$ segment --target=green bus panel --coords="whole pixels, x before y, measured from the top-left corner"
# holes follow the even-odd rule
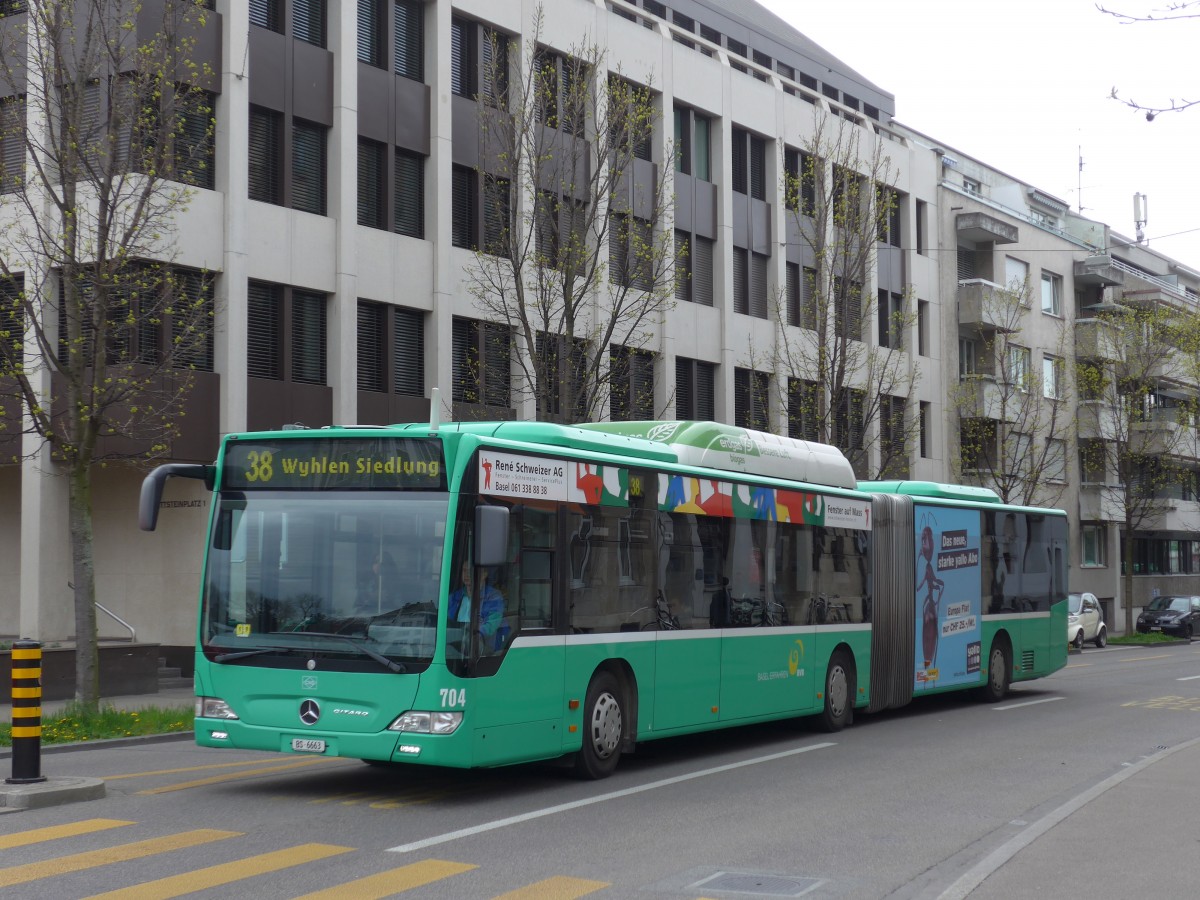
[[[815,644],[813,628],[750,629],[740,631],[726,631],[721,660],[720,718],[722,722],[783,713],[798,714],[802,711],[810,711],[815,695]]]
[[[709,727],[717,722],[722,690],[721,641],[713,631],[710,637],[695,637],[684,631],[656,632],[656,661],[652,729],[656,731],[702,726]]]

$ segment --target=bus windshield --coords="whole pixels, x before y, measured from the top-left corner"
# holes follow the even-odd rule
[[[213,661],[263,665],[296,665],[285,657],[320,655],[325,669],[419,671],[431,660],[435,643],[437,604],[449,496],[442,492],[310,492],[226,491],[219,495],[203,598],[201,637],[204,653]]]

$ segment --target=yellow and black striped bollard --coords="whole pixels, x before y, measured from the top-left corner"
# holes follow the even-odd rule
[[[42,782],[47,779],[40,773],[41,705],[42,690],[41,683],[42,651],[40,642],[19,639],[12,644],[12,775],[6,782],[12,784],[25,784]]]

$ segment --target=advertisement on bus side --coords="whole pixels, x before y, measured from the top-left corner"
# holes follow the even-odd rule
[[[979,679],[981,655],[980,536],[979,511],[918,506],[915,510],[917,556],[915,568],[916,601],[915,658],[915,691],[975,683]]]

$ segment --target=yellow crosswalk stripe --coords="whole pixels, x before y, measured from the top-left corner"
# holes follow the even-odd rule
[[[556,876],[498,896],[493,900],[574,900],[608,887],[610,883],[560,876]]]
[[[249,778],[261,775],[266,775],[321,764],[324,760],[316,759],[306,759],[301,761],[269,766],[189,781],[166,786],[138,791],[138,795],[152,795],[172,792],[219,783]]]
[[[303,895],[294,900],[377,900],[477,868],[477,866],[441,860],[426,860],[355,880],[335,887]]]
[[[195,892],[220,886],[244,879],[315,861],[348,852],[352,852],[353,848],[315,843],[309,843],[185,873],[93,896],[86,900],[98,900],[104,898],[127,900],[166,900]]]
[[[106,849],[85,852],[40,862],[21,865],[0,869],[0,887],[8,887],[52,876],[66,874],[119,862],[124,862],[178,849],[182,849],[240,836],[242,833],[202,829],[117,846]]]
[[[40,828],[8,835],[0,835],[0,849],[11,849],[51,840],[82,835],[135,824],[129,821],[108,819],[91,819],[67,824]]]

